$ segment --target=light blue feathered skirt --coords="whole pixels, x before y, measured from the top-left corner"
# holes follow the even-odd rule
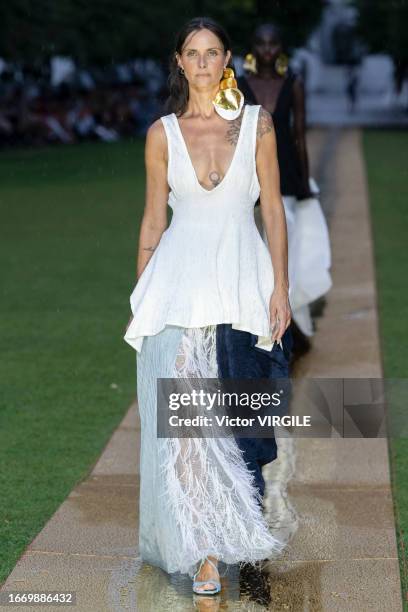
[[[279,556],[284,546],[269,530],[259,503],[259,493],[255,485],[253,473],[249,471],[234,437],[216,438],[157,438],[157,378],[217,378],[216,341],[216,324],[200,328],[186,328],[169,325],[158,334],[144,338],[142,349],[137,355],[137,386],[138,404],[141,424],[139,527],[139,552],[143,560],[170,573],[179,572],[193,575],[198,561],[207,555],[213,555],[227,564],[242,562],[254,563],[258,560]]]

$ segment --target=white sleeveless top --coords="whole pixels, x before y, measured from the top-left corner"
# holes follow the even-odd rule
[[[250,332],[258,336],[257,346],[271,350],[274,343],[271,339],[269,303],[274,286],[273,268],[269,250],[261,238],[254,219],[254,205],[260,194],[260,186],[257,175],[255,157],[257,124],[260,105],[245,105],[238,139],[232,161],[222,181],[211,190],[205,189],[199,182],[177,119],[174,113],[161,117],[166,132],[168,149],[168,167],[167,178],[170,189],[168,204],[173,210],[171,222],[138,280],[129,300],[134,317],[123,339],[140,352],[144,336],[155,335],[168,324],[191,328],[230,322],[234,329]]]

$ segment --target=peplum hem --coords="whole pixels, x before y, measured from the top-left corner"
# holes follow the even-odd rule
[[[232,324],[232,328],[236,330],[245,331],[253,334],[257,336],[258,340],[255,346],[271,352],[276,341],[273,341],[270,333],[265,333],[265,329],[250,323],[238,323],[229,317],[222,317],[215,320],[207,320],[197,323],[186,323],[179,320],[166,320],[156,326],[152,329],[141,331],[138,327],[136,320],[133,319],[128,328],[124,337],[124,340],[139,353],[141,352],[143,341],[146,336],[154,336],[161,332],[168,325],[180,327],[188,329],[205,327],[211,325],[224,324]]]

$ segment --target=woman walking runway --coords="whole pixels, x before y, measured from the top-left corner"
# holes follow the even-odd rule
[[[220,590],[217,561],[251,563],[280,553],[283,546],[270,532],[262,512],[262,465],[276,457],[274,438],[269,441],[275,455],[253,457],[253,470],[234,438],[157,438],[157,378],[209,378],[236,376],[272,377],[278,368],[281,376],[287,376],[291,345],[287,268],[287,239],[284,211],[280,194],[275,136],[270,115],[259,105],[247,105],[231,76],[231,44],[224,30],[211,19],[200,18],[189,21],[179,34],[171,64],[169,112],[150,127],[146,139],[146,203],[139,241],[137,284],[130,298],[132,313],[124,338],[137,352],[137,392],[141,424],[139,545],[142,559],[169,572],[183,572],[195,577],[194,592],[213,594]],[[254,204],[259,196],[270,249],[262,240],[254,222]],[[166,204],[173,209],[172,221],[167,228]]]

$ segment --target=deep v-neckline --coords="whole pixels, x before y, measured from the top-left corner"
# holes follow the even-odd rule
[[[242,119],[239,133],[236,146],[229,166],[221,182],[211,189],[207,189],[201,185],[195,169],[184,137],[182,133],[181,128],[176,115],[172,113],[182,144],[194,178],[196,185],[204,192],[208,194],[212,193],[220,188],[224,184],[231,173],[237,157],[239,147],[243,137],[243,133],[245,126],[245,121],[247,113],[247,105],[244,105]]]

